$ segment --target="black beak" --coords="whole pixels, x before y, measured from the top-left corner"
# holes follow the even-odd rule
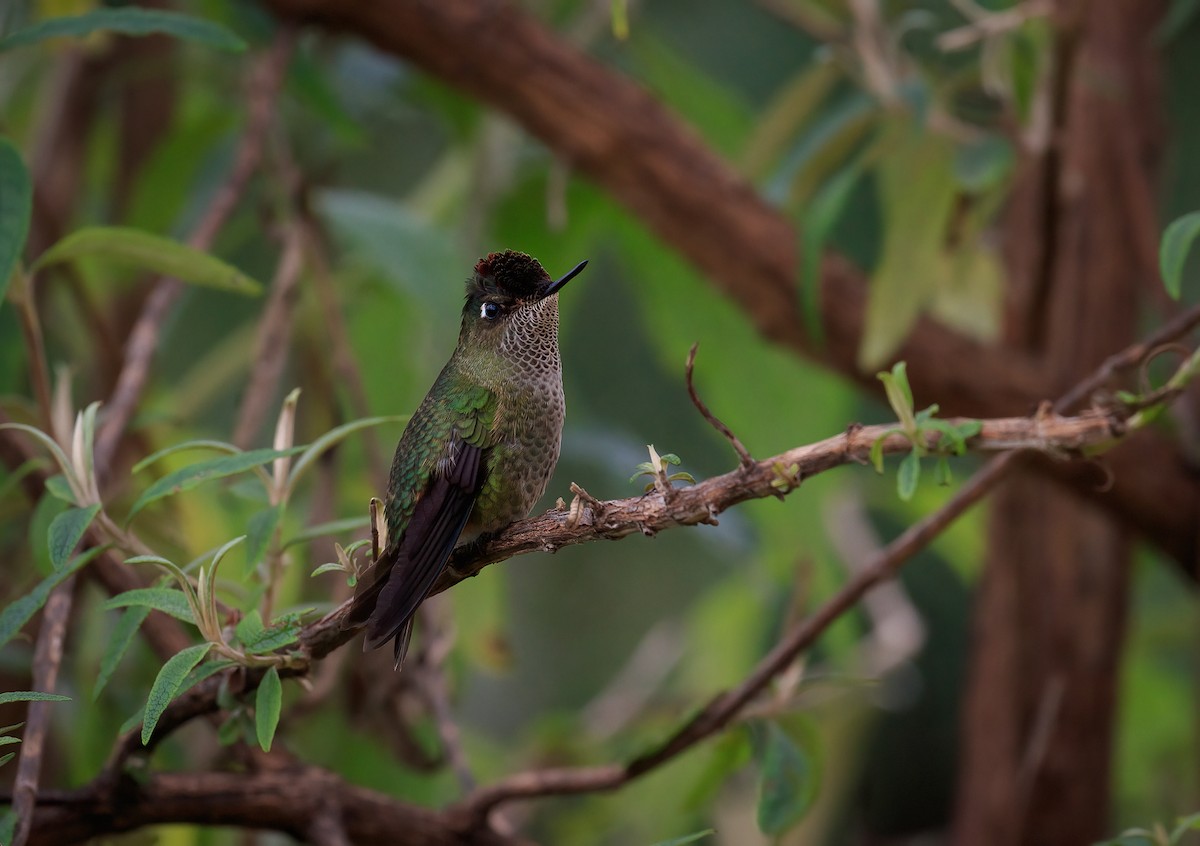
[[[541,297],[544,298],[556,293],[585,268],[589,261],[584,260],[559,279],[553,282],[543,290]]]

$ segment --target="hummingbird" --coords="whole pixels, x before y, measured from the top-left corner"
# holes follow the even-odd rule
[[[527,515],[545,491],[559,456],[565,407],[558,342],[558,292],[588,264],[585,260],[555,281],[532,256],[511,250],[491,253],[478,261],[468,282],[457,347],[407,424],[394,453],[384,510],[388,538],[378,560],[359,583],[346,625],[366,625],[364,651],[392,641],[397,669],[410,643],[414,613],[440,576],[456,546],[496,532]]]

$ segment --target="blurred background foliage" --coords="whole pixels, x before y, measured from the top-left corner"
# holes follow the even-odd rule
[[[477,256],[505,247],[531,252],[555,275],[587,257],[590,268],[562,297],[562,342],[568,410],[562,457],[543,508],[577,482],[602,499],[637,494],[628,478],[652,442],[698,478],[730,470],[737,459],[688,403],[682,371],[689,345],[700,342],[696,375],[699,392],[758,458],[890,415],[846,382],[764,341],[744,315],[630,214],[503,117],[360,41],[305,30],[289,65],[263,167],[211,251],[257,279],[270,281],[297,189],[328,239],[329,279],[308,265],[298,287],[286,366],[270,406],[300,387],[297,443],[356,417],[411,412],[454,346],[463,282]],[[923,311],[985,340],[999,331],[1000,268],[990,231],[1009,184],[1014,156],[1000,124],[1006,105],[1025,119],[1050,34],[1037,16],[993,39],[949,52],[937,40],[967,23],[960,2],[882,2],[879,52],[895,77],[885,93],[862,63],[817,36],[844,30],[850,13],[839,0],[632,3],[627,40],[614,38],[608,3],[540,0],[523,5],[598,58],[640,81],[794,217],[808,247],[835,246],[873,274],[862,366],[881,368]],[[854,467],[814,478],[786,501],[751,501],[709,526],[525,556],[488,569],[437,600],[458,632],[448,670],[467,755],[481,783],[535,764],[609,762],[661,737],[712,692],[739,681],[789,622],[848,578],[853,543],[884,543],[949,495],[926,480],[911,503],[897,500],[894,480]],[[983,513],[976,508],[909,565],[884,602],[846,615],[820,643],[784,711],[752,720],[613,795],[544,801],[520,810],[521,828],[548,844],[648,844],[710,827],[721,844],[772,842],[757,824],[761,769],[774,731],[788,736],[810,788],[781,843],[866,843],[943,829],[950,815],[972,591],[984,548]],[[183,42],[107,64],[83,138],[84,164],[66,227],[119,223],[186,240],[230,166],[245,121],[247,68],[278,26],[256,3],[201,0],[173,7],[225,25],[251,43],[250,52],[232,56]],[[1113,828],[1171,818],[1197,808],[1197,604],[1174,570],[1147,547],[1139,552],[1122,686]],[[132,476],[128,466],[156,449],[193,438],[229,438],[242,406],[264,300],[190,287],[164,327],[150,385],[134,421],[137,449],[121,456],[108,499],[118,514],[154,479],[196,458],[180,453]],[[342,649],[331,693],[318,700],[288,683],[280,736],[287,749],[363,785],[432,806],[454,801],[460,789],[449,771],[415,772],[383,741],[369,685],[387,661]],[[95,669],[117,619],[94,584],[85,584],[77,604],[64,673],[72,702],[57,706],[45,784],[81,785],[100,769],[119,727],[140,708],[159,664],[137,640],[101,698],[90,701]],[[87,262],[42,276],[37,293],[50,363],[69,379],[75,408],[107,397],[148,279],[106,262]],[[1193,107],[1200,39],[1196,4],[1177,0],[1164,30],[1170,134],[1161,201],[1163,220],[1188,209],[1200,192],[1200,111]],[[107,50],[112,36],[101,34],[0,53],[0,128],[32,161],[58,101],[53,87],[69,57]],[[261,505],[238,485],[211,485],[163,502],[134,525],[161,554],[185,562],[241,533]],[[285,537],[319,521],[364,516],[402,426],[379,428],[374,452],[355,436],[328,458],[285,515]],[[59,502],[29,503],[0,469],[0,544],[6,601],[22,594],[47,568],[42,538]],[[346,595],[337,575],[307,576],[333,555],[328,542],[295,547],[278,605],[323,610]],[[15,420],[37,416],[17,313],[0,307],[0,402]],[[171,95],[138,168],[129,173],[128,87],[165,75]],[[14,0],[0,8],[0,31],[97,7],[94,0]],[[161,747],[155,766],[183,769],[215,755],[207,726],[191,726]],[[341,323],[361,375],[366,405],[359,406],[331,348],[330,324]],[[164,845],[238,842],[234,833],[173,825],[154,831]],[[0,653],[4,685],[18,689],[30,670],[31,644],[16,640]],[[413,713],[417,742],[438,746],[428,714]],[[907,639],[888,640],[880,621],[907,620]],[[270,446],[273,418],[254,435],[252,446]],[[799,279],[811,320],[815,286]],[[981,10],[1010,10],[1009,0],[981,0]],[[954,464],[960,479],[975,465],[969,457]]]

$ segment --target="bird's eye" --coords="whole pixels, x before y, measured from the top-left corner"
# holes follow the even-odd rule
[[[492,302],[486,302],[481,305],[480,317],[489,320],[493,320],[499,316],[501,312],[501,307],[499,304]]]

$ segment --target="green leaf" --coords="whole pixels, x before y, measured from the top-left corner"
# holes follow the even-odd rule
[[[823,343],[824,329],[821,312],[821,292],[820,265],[825,246],[834,227],[841,218],[864,172],[861,157],[834,174],[803,209],[800,225],[801,238],[799,287],[802,313],[807,334],[819,344]]]
[[[208,481],[240,474],[280,457],[297,453],[305,447],[294,447],[288,450],[260,449],[204,461],[182,468],[167,475],[150,486],[135,503],[131,509],[127,521],[132,519],[142,509],[155,501],[180,492],[193,489]]]
[[[120,662],[145,618],[149,615],[151,608],[146,606],[136,606],[128,609],[122,614],[109,638],[93,690],[93,701],[97,700]]]
[[[1184,835],[1193,830],[1200,830],[1200,813],[1196,813],[1188,816],[1179,818],[1169,837],[1169,842],[1170,846],[1175,846],[1183,842]]]
[[[906,362],[900,361],[895,364],[890,372],[879,372],[876,377],[884,384],[886,396],[902,427],[902,431],[910,437],[915,439],[917,428],[913,409],[914,405],[913,397],[906,373]]]
[[[46,602],[51,591],[59,584],[106,550],[109,546],[96,546],[77,556],[66,566],[44,579],[27,594],[19,598],[0,612],[0,647],[8,643]]]
[[[79,501],[76,494],[77,482],[74,475],[72,462],[58,444],[50,435],[35,427],[24,424],[14,423],[4,423],[0,425],[0,430],[12,430],[24,432],[39,441],[50,453],[59,467],[72,491],[71,497],[68,501],[75,503]]]
[[[276,667],[271,667],[266,672],[257,691],[255,709],[255,721],[256,735],[260,746],[264,751],[269,753],[280,716],[282,696],[281,683]]]
[[[301,474],[323,453],[349,435],[357,431],[387,423],[407,422],[409,415],[383,416],[359,419],[342,425],[322,435],[306,448],[300,447],[304,452],[294,465],[288,480],[289,487],[294,486]]]
[[[176,695],[188,674],[203,660],[212,647],[212,643],[202,643],[183,649],[167,661],[158,673],[148,696],[144,715],[141,736],[142,745],[147,745],[160,718],[167,707]]]
[[[763,775],[757,813],[759,829],[770,836],[782,834],[798,822],[808,810],[815,792],[815,782],[813,768],[808,756],[776,723],[768,723],[765,752],[762,767]]]
[[[2,766],[13,760],[16,754],[15,752],[10,752],[0,757],[0,766]],[[9,840],[5,840],[0,842],[12,842]]]
[[[52,496],[71,505],[79,505],[66,478],[61,474],[57,474],[46,479],[45,484],[46,491]]]
[[[691,834],[665,841],[660,841],[652,846],[683,846],[686,844],[694,843],[715,834],[715,830],[710,828],[702,831],[695,832]]]
[[[310,574],[310,578],[332,571],[345,572],[345,569],[341,563],[337,562],[329,562],[319,566]]]
[[[0,746],[7,745],[11,745],[18,744],[22,741],[20,738],[9,736],[4,736],[0,735]]]
[[[891,433],[889,432],[877,438],[872,444],[869,454],[869,460],[879,474],[884,473],[884,455],[883,450],[886,439]]]
[[[235,629],[236,636],[243,646],[261,639],[265,630],[260,613],[257,609],[253,609],[244,616],[238,623]]]
[[[173,445],[157,451],[136,463],[131,470],[131,474],[136,474],[148,466],[169,455],[177,452],[194,449],[212,449],[231,454],[238,454],[245,451],[234,445],[223,441],[201,439],[189,441]]]
[[[209,254],[168,238],[141,230],[124,227],[89,227],[78,230],[61,240],[40,256],[31,268],[31,273],[54,264],[84,257],[96,257],[134,265],[140,269],[175,278],[191,284],[239,293],[257,295],[263,290],[260,284],[231,265]]]
[[[901,500],[906,502],[910,500],[915,493],[920,475],[920,457],[915,448],[905,456],[900,465],[897,480],[898,495]]]
[[[957,148],[954,159],[954,174],[959,184],[970,192],[979,193],[997,185],[1006,178],[1012,169],[1015,158],[1011,142],[1001,135],[987,134],[981,138],[967,142]]]
[[[196,621],[189,600],[182,591],[168,588],[142,588],[126,591],[107,600],[102,607],[106,610],[133,606],[161,611],[184,622],[195,625]]]
[[[48,535],[48,542],[52,567],[56,571],[60,570],[67,562],[100,508],[100,504],[94,504],[86,508],[71,508],[56,516],[49,526]]]
[[[12,692],[0,693],[0,705],[14,702],[37,701],[70,701],[71,697],[56,694],[32,691],[14,691]]]
[[[8,285],[26,242],[32,206],[32,188],[29,174],[18,151],[8,139],[0,135],[0,305],[4,300]]]
[[[322,536],[332,535],[369,527],[370,523],[369,515],[360,517],[347,518],[313,526],[288,539],[283,545],[284,549],[294,545],[306,542]]]
[[[281,518],[282,506],[276,505],[254,514],[247,523],[247,529],[245,555],[245,573],[249,575],[264,554]]]
[[[274,651],[297,641],[302,627],[299,618],[299,614],[286,614],[274,620],[270,626],[262,628],[256,611],[251,613],[259,622],[260,629],[254,633],[247,629],[246,637],[241,637],[241,629],[239,625],[239,637],[245,651],[251,654],[264,654]],[[243,621],[251,618],[250,614]]]
[[[948,458],[944,453],[938,456],[935,473],[936,484],[940,486],[948,486],[952,480],[952,475]]]
[[[1184,265],[1192,244],[1200,233],[1200,211],[1195,211],[1181,217],[1172,222],[1163,234],[1160,246],[1160,266],[1164,286],[1172,298],[1179,299],[1181,294]]]
[[[13,33],[0,40],[0,51],[34,44],[49,38],[62,37],[82,37],[98,31],[110,31],[127,35],[140,36],[161,33],[216,49],[234,52],[246,50],[246,42],[225,27],[210,21],[169,11],[134,7],[120,8],[101,8],[81,15],[51,18]]]

